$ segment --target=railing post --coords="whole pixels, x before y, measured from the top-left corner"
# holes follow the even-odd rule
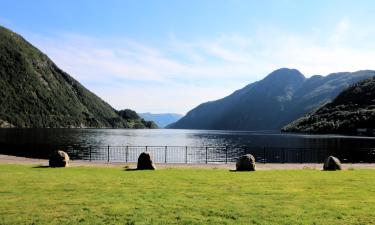
[[[266,148],[264,145],[263,150],[263,162],[265,165],[266,161]]]
[[[145,150],[147,153],[148,149],[148,146],[145,146]]]
[[[92,155],[91,157],[92,151],[92,147],[90,144],[89,149],[89,159],[90,163],[91,161]]]
[[[167,146],[165,146],[165,163],[167,163]]]
[[[188,157],[187,150],[188,152],[188,148],[186,145],[185,147],[185,161],[186,165],[188,161],[187,155]]]
[[[228,161],[228,146],[225,146],[226,155],[225,162],[227,165]]]
[[[125,159],[126,163],[128,163],[128,146],[126,146]]]
[[[37,157],[37,149],[36,151],[37,147],[36,149],[35,144],[34,142],[33,144],[32,147],[33,145],[31,156],[36,157]]]
[[[303,161],[303,148],[301,148],[300,151],[300,162],[302,165]]]
[[[110,152],[110,147],[108,144],[107,151],[107,162],[111,161],[110,160],[110,154],[109,156]]]
[[[208,162],[208,147],[206,145],[206,165]]]
[[[282,148],[282,162],[284,165],[285,161],[285,148]]]

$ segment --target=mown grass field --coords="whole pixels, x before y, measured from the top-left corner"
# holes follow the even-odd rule
[[[169,169],[153,171],[125,171],[120,168],[95,168],[87,167],[65,168],[35,168],[31,166],[13,165],[0,165],[0,224],[164,224],[330,224],[375,224],[375,170],[352,170],[333,172],[326,172],[315,170],[277,170],[249,172],[233,172],[217,169]]]

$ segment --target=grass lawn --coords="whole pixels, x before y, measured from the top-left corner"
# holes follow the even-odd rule
[[[87,167],[65,168],[35,168],[31,166],[11,165],[0,165],[0,224],[171,224],[309,224],[375,224],[375,170],[352,170],[333,172],[326,172],[315,170],[277,170],[250,172],[233,172],[217,169],[169,169],[153,171],[125,171],[120,168],[93,168]]]

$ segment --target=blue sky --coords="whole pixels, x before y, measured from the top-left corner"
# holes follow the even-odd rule
[[[194,1],[174,1],[170,0],[148,1],[134,0],[130,1],[66,0],[5,1],[0,0],[0,24],[7,27],[20,34],[48,55],[63,69],[117,109],[132,108],[139,112],[174,112],[183,113],[203,102],[223,97],[251,82],[261,79],[272,71],[281,67],[290,67],[298,69],[307,76],[318,74],[324,75],[340,71],[354,71],[362,69],[374,69],[375,47],[375,16],[373,12],[375,8],[375,1],[321,0],[308,1],[298,0],[253,1],[249,0],[215,1],[206,0]]]

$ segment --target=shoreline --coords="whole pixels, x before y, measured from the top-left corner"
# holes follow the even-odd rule
[[[227,164],[223,163],[210,163],[206,164],[202,163],[187,163],[189,164],[181,163],[155,163],[157,169],[168,169],[172,168],[183,169],[224,169],[231,170],[235,169],[235,163],[232,162]],[[320,170],[324,167],[322,163],[284,163],[286,164],[278,163],[256,163],[257,170],[292,170],[305,169]],[[131,168],[136,168],[136,163],[113,162],[99,161],[73,160],[69,161],[69,167],[103,167],[122,168],[126,167]],[[7,155],[0,154],[0,164],[32,165],[41,166],[48,166],[48,159],[39,159]],[[342,165],[344,169],[375,169],[375,163],[354,163],[356,164],[348,163],[343,163]]]

